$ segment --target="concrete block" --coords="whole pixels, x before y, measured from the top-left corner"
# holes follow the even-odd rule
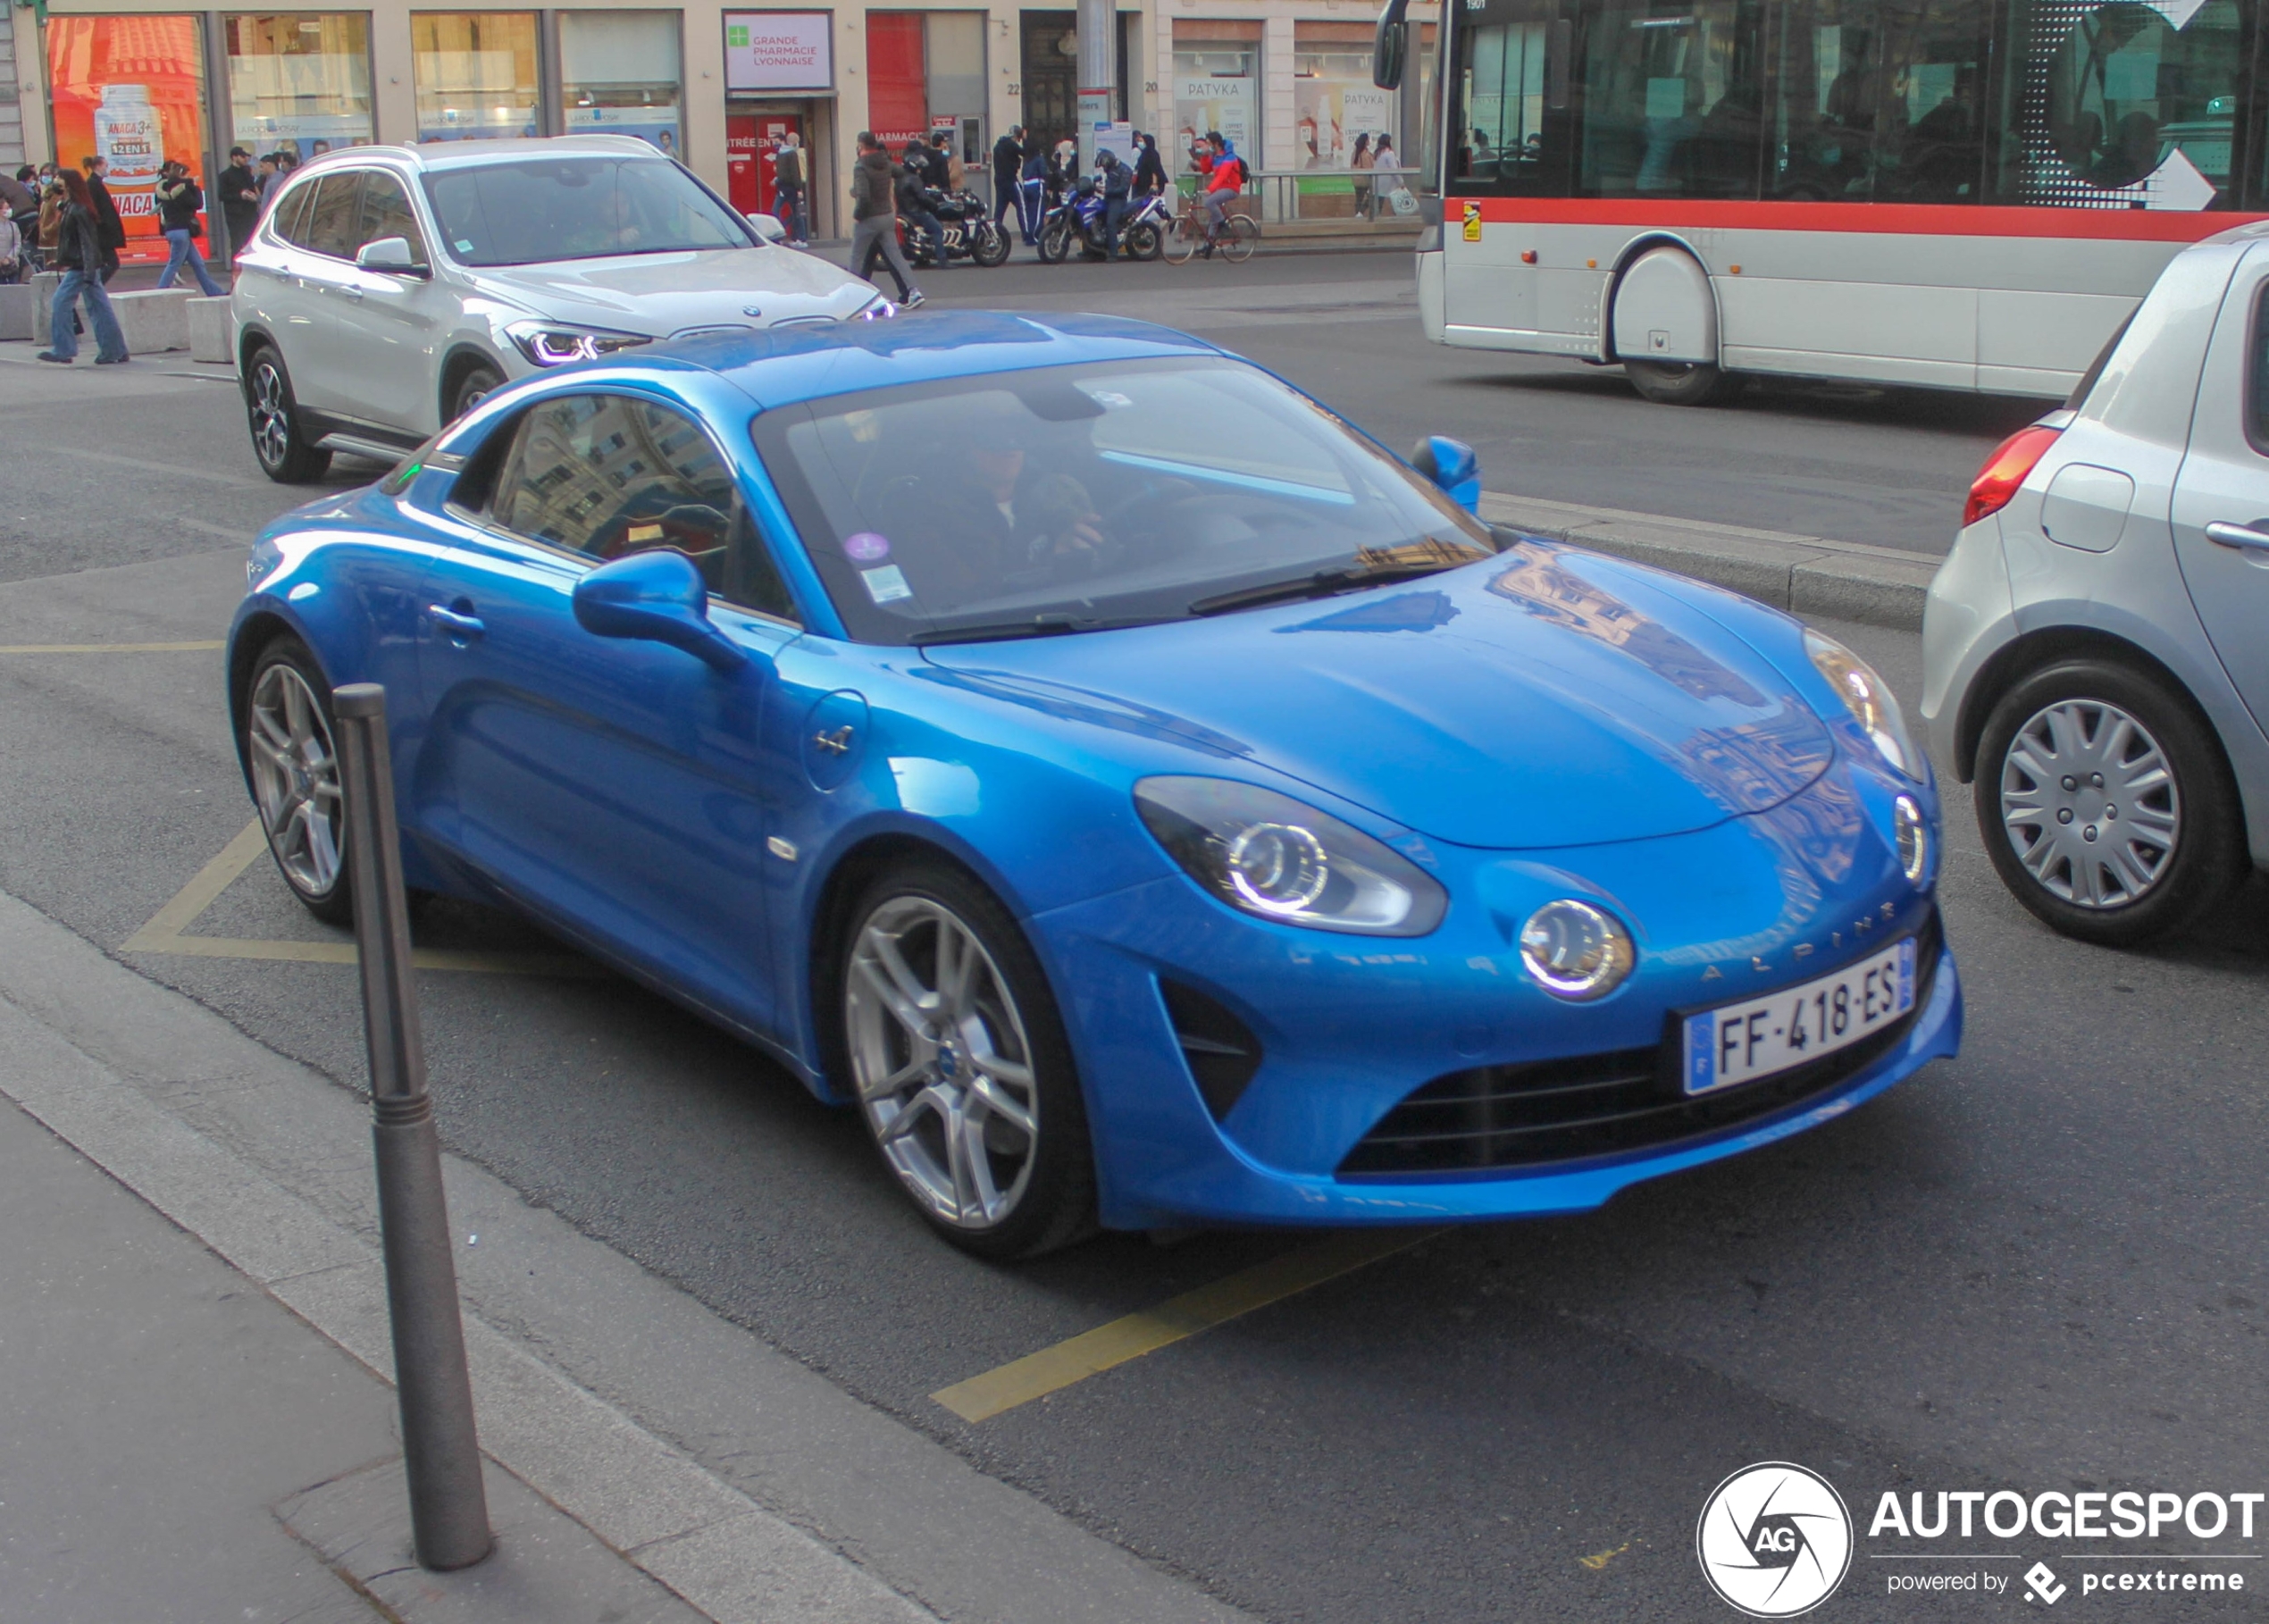
[[[34,306],[37,296],[35,289],[28,283],[0,286],[0,340],[30,340],[34,335]]]
[[[189,348],[189,330],[187,306],[195,294],[188,288],[110,294],[130,353],[144,354]]]
[[[33,290],[33,341],[44,347],[50,341],[52,333],[51,320],[54,297],[61,280],[61,273],[54,272],[38,272],[32,277],[30,285]]]
[[[230,298],[227,296],[190,297],[187,304],[188,347],[197,362],[227,364],[232,359],[234,336]]]

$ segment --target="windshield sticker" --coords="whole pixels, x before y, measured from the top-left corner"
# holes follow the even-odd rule
[[[1123,409],[1131,407],[1135,404],[1131,397],[1118,391],[1097,389],[1089,389],[1084,391],[1097,404],[1108,409]]]
[[[474,244],[469,239],[459,239],[455,240],[455,248],[461,253],[469,253],[473,251]]]
[[[892,548],[887,538],[874,532],[860,532],[845,538],[841,545],[845,555],[858,564],[876,564],[889,557]]]
[[[882,605],[910,598],[913,594],[900,569],[893,565],[860,571],[861,577],[874,602]]]

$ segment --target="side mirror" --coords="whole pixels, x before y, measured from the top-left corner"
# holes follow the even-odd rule
[[[733,672],[749,662],[749,653],[718,630],[707,616],[707,586],[690,557],[673,550],[650,550],[619,558],[589,573],[574,588],[572,602],[577,624],[596,636],[657,641],[682,649],[722,672]]]
[[[410,242],[404,237],[394,236],[372,240],[364,244],[356,253],[355,263],[358,268],[400,274],[414,274],[422,269],[415,264]]]
[[[1408,37],[1404,23],[1408,0],[1385,0],[1377,25],[1374,45],[1374,84],[1383,89],[1399,88],[1403,74]]]
[[[1428,437],[1418,444],[1411,458],[1413,468],[1431,480],[1463,508],[1477,515],[1481,481],[1478,456],[1470,446],[1453,439],[1438,435]]]
[[[760,239],[766,243],[776,246],[785,242],[787,235],[785,228],[774,215],[758,212],[751,212],[745,216]]]

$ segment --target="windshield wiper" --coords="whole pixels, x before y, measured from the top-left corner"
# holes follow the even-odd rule
[[[1084,632],[1157,624],[1160,617],[1081,618],[1049,612],[1026,620],[939,628],[914,633],[908,640],[914,647],[1009,640]]]
[[[1204,616],[1283,601],[1327,596],[1364,586],[1435,574],[1461,565],[1440,560],[1427,560],[1366,566],[1349,566],[1318,571],[1308,576],[1243,589],[1196,600],[1188,607],[1190,615]]]

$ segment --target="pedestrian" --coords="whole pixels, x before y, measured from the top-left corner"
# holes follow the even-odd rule
[[[944,269],[945,258],[942,222],[930,207],[927,195],[930,185],[927,150],[919,141],[908,141],[904,150],[904,163],[895,173],[897,210],[910,230],[920,229],[930,241],[932,264]]]
[[[1121,256],[1119,243],[1120,228],[1128,209],[1132,183],[1132,171],[1121,163],[1112,148],[1101,148],[1097,155],[1103,197],[1104,256],[1106,261]]]
[[[260,179],[255,172],[249,150],[240,146],[230,148],[229,165],[222,172],[216,183],[222,211],[231,263],[243,253],[258,222],[260,212]]]
[[[185,163],[171,158],[164,160],[153,194],[161,230],[169,246],[169,259],[155,285],[160,291],[172,288],[182,265],[186,263],[205,297],[221,297],[227,292],[210,274],[195,239],[204,230],[198,215],[204,205],[204,194]]]
[[[51,264],[63,272],[52,306],[50,348],[36,354],[38,360],[67,364],[74,361],[79,345],[76,331],[77,306],[83,300],[97,341],[96,364],[119,364],[130,360],[125,340],[100,275],[108,255],[102,239],[100,219],[88,182],[77,172],[63,170],[60,174],[68,198],[61,214],[58,239]]]
[[[925,302],[923,293],[912,284],[911,274],[897,239],[896,192],[897,170],[871,131],[861,130],[857,137],[858,158],[855,162],[850,189],[854,226],[850,263],[855,273],[870,281],[876,257],[883,259],[898,287],[901,306],[911,310]]]
[[[1048,176],[1049,202],[1051,205],[1059,204],[1070,196],[1079,178],[1076,144],[1068,138],[1059,141],[1051,155]]]
[[[23,235],[13,214],[0,211],[0,285],[13,284],[21,280],[23,269]]]
[[[1374,145],[1372,155],[1374,172],[1397,172],[1400,168],[1399,159],[1394,150],[1392,136],[1380,133]],[[1392,173],[1384,183],[1384,194],[1390,198],[1393,193],[1404,188],[1403,178],[1398,173]],[[1375,188],[1382,183],[1375,181]]]
[[[810,178],[807,171],[807,155],[800,148],[797,133],[791,131],[780,135],[774,158],[775,204],[774,212],[785,227],[790,246],[808,247],[808,222],[807,191]]]
[[[1354,188],[1355,213],[1367,221],[1373,218],[1373,182],[1369,172],[1373,169],[1376,160],[1370,149],[1371,136],[1367,132],[1358,133],[1349,164],[1355,172]]]
[[[967,188],[967,172],[965,163],[952,145],[952,138],[949,132],[939,130],[932,133],[931,145],[934,153],[933,168],[934,174],[938,167],[938,159],[942,158],[944,179],[942,188],[950,197],[958,196]]]
[[[1023,239],[1027,246],[1037,246],[1042,222],[1047,207],[1051,160],[1043,149],[1035,147],[1030,150],[1025,161],[1018,183],[1017,204]]]
[[[29,183],[37,179],[37,170],[27,164],[12,175],[0,175],[0,213],[16,215],[37,210],[37,197]]]
[[[1015,210],[1022,226],[1022,210],[1019,204],[1019,189],[1026,155],[1023,141],[1024,131],[1022,126],[1013,126],[996,141],[992,155],[994,223],[998,226],[1003,216]]]
[[[81,160],[87,188],[92,197],[93,205],[99,221],[105,261],[99,273],[101,281],[106,285],[119,268],[119,256],[126,246],[126,236],[121,219],[106,185],[108,160],[99,155],[89,155]]]
[[[258,201],[261,213],[264,216],[283,182],[283,172],[280,158],[273,152],[259,157],[257,170]]]
[[[1135,136],[1138,151],[1132,183],[1133,195],[1138,198],[1164,195],[1168,188],[1168,180],[1153,135],[1145,133]]]

